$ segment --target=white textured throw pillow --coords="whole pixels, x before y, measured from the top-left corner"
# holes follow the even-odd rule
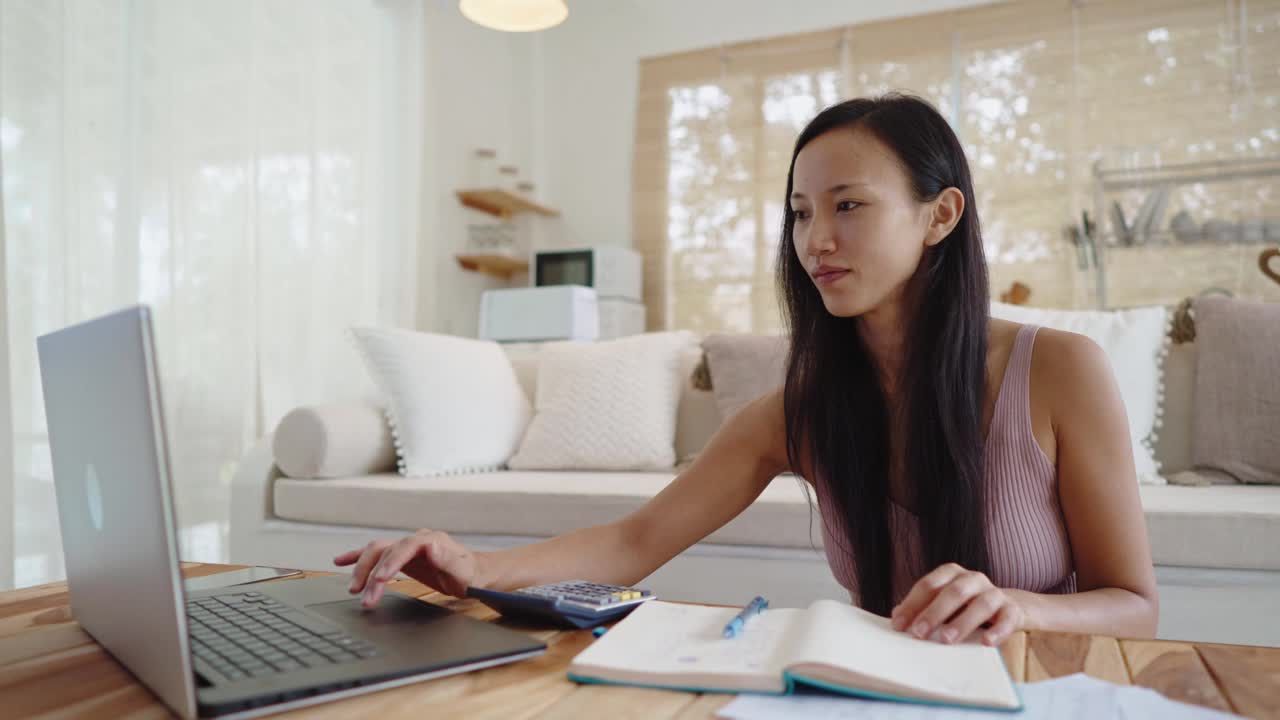
[[[533,412],[503,349],[496,342],[396,329],[352,328],[351,332],[376,384],[387,395],[387,418],[392,430],[401,475],[424,476],[498,470],[517,448]]]
[[[535,414],[518,451],[508,462],[513,470],[670,470],[675,462],[674,441],[678,403],[683,381],[680,362],[681,354],[697,342],[690,332],[666,332],[631,336],[609,341],[549,343],[540,350],[536,388]]]
[[[1157,438],[1155,431],[1162,425],[1163,403],[1163,360],[1168,352],[1168,330],[1170,319],[1166,308],[1158,306],[1109,311],[1075,311],[1042,309],[991,302],[991,315],[998,318],[1078,333],[1089,337],[1105,351],[1115,375],[1127,413],[1138,481],[1143,484],[1165,485],[1167,481],[1159,475],[1160,465],[1154,458],[1152,442]]]

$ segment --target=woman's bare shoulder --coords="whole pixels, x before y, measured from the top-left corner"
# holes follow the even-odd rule
[[[1113,371],[1104,350],[1094,341],[1087,336],[1073,332],[1042,327],[1038,329],[1032,356],[1031,381],[1034,393],[1049,399],[1048,408],[1054,417],[1060,420],[1065,409],[1079,405],[1080,395],[1111,390],[1115,382]]]
[[[990,317],[988,328],[988,348],[1008,348],[1012,346],[1013,341],[1023,324],[998,318]]]
[[[1042,364],[1045,368],[1062,371],[1083,366],[1096,368],[1098,362],[1107,363],[1105,353],[1099,345],[1089,337],[1078,333],[1040,326],[1037,331],[1033,355],[1033,362]]]
[[[1043,381],[1046,386],[1061,379],[1064,374],[1076,374],[1083,367],[1087,373],[1091,370],[1098,370],[1098,360],[1106,361],[1105,354],[1097,344],[1085,335],[1038,325],[1032,352],[1032,383]],[[993,351],[1001,347],[1003,356],[1009,354],[1018,333],[1026,324],[995,318],[990,318],[989,346]]]

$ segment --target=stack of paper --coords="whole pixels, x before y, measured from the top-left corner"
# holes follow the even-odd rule
[[[1080,673],[1052,680],[1018,685],[1025,709],[1020,713],[923,706],[915,704],[854,699],[828,695],[758,696],[742,695],[720,710],[717,715],[728,720],[789,720],[793,718],[810,718],[816,720],[891,720],[923,718],[929,720],[1009,720],[1013,718],[1043,720],[1075,720],[1079,718],[1123,720],[1141,718],[1159,718],[1163,720],[1219,720],[1236,716],[1193,705],[1172,701],[1150,689],[1115,685]]]

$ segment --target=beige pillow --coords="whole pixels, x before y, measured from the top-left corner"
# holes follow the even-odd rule
[[[747,404],[784,384],[786,358],[788,347],[786,337],[739,334],[711,334],[704,339],[702,345],[706,352],[713,393],[722,418],[726,420]]]
[[[370,402],[348,402],[296,408],[283,417],[277,427],[272,440],[276,465],[285,475],[295,478],[327,478],[395,472],[396,458],[392,435],[380,406]]]
[[[1192,342],[1171,345],[1163,364],[1163,426],[1152,444],[1155,459],[1160,463],[1161,474],[1176,485],[1175,476],[1192,468],[1193,407],[1195,390],[1196,344]]]
[[[683,385],[678,406],[675,445],[678,471],[689,464],[699,454],[722,424],[722,419],[709,385],[701,386],[694,378],[695,369],[701,364],[705,364],[705,354],[699,343],[686,348],[681,359],[680,370]]]
[[[1280,484],[1280,305],[1236,300],[1209,296],[1195,301],[1196,343],[1198,350],[1194,415],[1193,458],[1196,471],[1210,475],[1222,473],[1246,483]]]
[[[676,463],[674,444],[678,405],[686,375],[681,372],[686,348],[696,345],[694,336],[686,331],[638,334],[600,342],[548,342],[539,353],[535,395],[535,414],[517,450],[507,463],[512,470],[670,470]]]

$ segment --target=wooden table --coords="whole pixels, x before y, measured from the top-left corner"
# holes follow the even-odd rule
[[[709,718],[734,696],[574,684],[564,677],[569,661],[592,641],[591,632],[524,629],[548,644],[548,652],[536,659],[411,685],[275,716],[318,718],[503,718]],[[1107,637],[1035,632],[1017,634],[1001,649],[1015,681],[1036,681],[1082,671],[1100,679],[1152,688],[1173,699],[1256,717],[1280,717],[1280,648],[1124,640]],[[55,583],[0,594],[0,717],[168,717],[167,710],[73,621],[65,583]],[[397,581],[391,588],[481,619],[492,620],[497,614],[473,600],[445,597],[411,581]],[[238,566],[184,564],[187,577],[223,572]]]

